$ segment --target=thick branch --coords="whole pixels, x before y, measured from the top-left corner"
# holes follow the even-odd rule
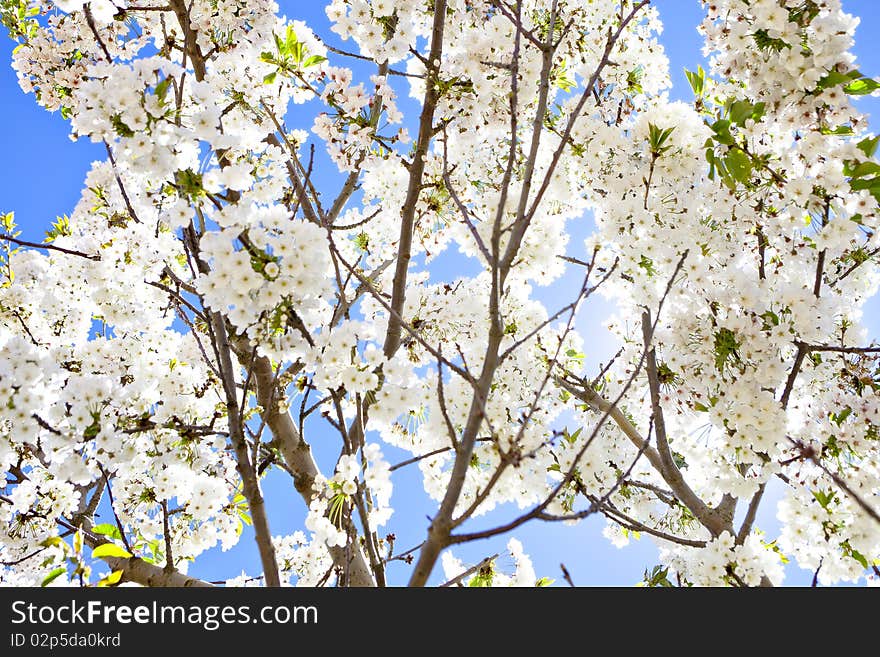
[[[721,527],[715,514],[696,494],[683,479],[680,474],[676,477],[674,471],[668,471],[657,449],[645,444],[645,440],[625,415],[616,405],[612,405],[589,387],[576,386],[566,380],[558,379],[558,384],[595,411],[608,415],[635,446],[642,451],[651,464],[662,476],[678,500],[690,509],[702,524],[714,532],[713,527],[718,530],[716,535],[724,531],[725,527]]]
[[[642,316],[642,325],[644,345],[646,356],[646,372],[648,380],[654,423],[657,439],[657,450],[660,462],[659,470],[665,481],[681,500],[713,535],[717,536],[728,528],[719,516],[695,494],[685,481],[673,458],[668,442],[664,417],[660,401],[659,380],[655,350],[651,343],[653,332],[650,314],[646,309]]]
[[[122,571],[122,576],[120,581],[136,583],[146,587],[164,587],[191,588],[212,587],[210,583],[183,574],[177,571],[166,571],[162,567],[149,563],[138,557],[100,557],[113,571]],[[83,518],[80,527],[58,518],[58,524],[73,531],[82,529],[85,544],[93,549],[108,542],[103,536],[93,534],[91,530],[91,519]]]
[[[403,316],[407,277],[411,256],[414,222],[429,145],[434,132],[433,124],[439,93],[440,60],[442,55],[443,39],[446,16],[446,0],[435,0],[431,43],[428,60],[425,96],[419,123],[419,132],[409,174],[407,193],[401,211],[401,224],[397,258],[393,282],[391,306],[394,312],[390,313],[384,348],[385,357],[391,358],[400,346],[402,327],[399,318]]]
[[[191,588],[212,587],[211,583],[183,574],[176,570],[168,571],[161,567],[147,562],[137,557],[125,558],[113,557],[102,558],[113,571],[122,571],[122,576],[120,581],[136,583],[148,587],[164,587]]]
[[[225,394],[230,437],[242,483],[242,493],[247,500],[263,569],[264,576],[267,586],[280,586],[280,577],[263,497],[255,469],[255,465],[251,462],[241,416],[238,412],[239,404],[225,321],[219,313],[212,313],[212,320],[215,342],[218,353],[223,386]]]
[[[279,450],[287,465],[294,474],[294,485],[306,504],[310,504],[314,495],[313,485],[319,470],[308,444],[302,438],[289,413],[278,406],[280,396],[276,394],[277,382],[270,361],[264,357],[258,355],[253,363],[244,362],[245,366],[252,368],[254,380],[256,384],[257,402],[262,408],[262,417],[273,436],[273,445]],[[348,565],[351,586],[375,586],[371,572],[360,546],[355,546],[352,552],[351,561]],[[344,568],[346,561],[345,548],[331,548],[330,552],[337,567]],[[246,359],[252,351],[240,340],[236,347],[240,358]]]

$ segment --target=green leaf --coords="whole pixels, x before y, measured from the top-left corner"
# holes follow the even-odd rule
[[[847,75],[840,73],[835,70],[831,70],[822,78],[821,78],[817,84],[817,89],[824,90],[842,84],[851,82],[852,79]]]
[[[536,581],[535,586],[538,587],[549,587],[556,581],[547,577],[542,577]]]
[[[349,497],[345,494],[340,492],[334,495],[331,499],[328,515],[329,520],[337,527],[341,527],[342,525],[344,510],[344,506]]]
[[[659,157],[668,151],[672,147],[665,144],[674,130],[674,128],[662,129],[653,124],[649,124],[649,133],[648,140],[651,154],[655,157]]]
[[[668,579],[668,568],[657,565],[650,571],[644,571],[643,580],[640,584],[640,586],[647,587],[675,587]]]
[[[83,437],[87,439],[91,439],[97,436],[100,432],[101,425],[96,421],[89,426],[85,429],[83,433]]]
[[[575,443],[583,431],[583,427],[579,427],[574,433],[569,433],[568,429],[565,428],[562,436],[566,441],[567,443],[571,445]]]
[[[721,328],[714,336],[715,366],[722,373],[729,358],[733,356],[738,362],[739,358],[737,351],[740,345],[736,339],[736,335],[729,329],[725,328]]]
[[[688,468],[688,464],[685,458],[682,454],[673,451],[672,455],[673,461],[677,468],[682,469]],[[638,533],[634,532],[635,537],[638,538]]]
[[[41,583],[41,587],[46,587],[53,581],[59,577],[66,572],[66,566],[59,566],[52,571],[45,577]]]
[[[125,549],[114,543],[105,543],[93,549],[92,558],[96,559],[99,558],[108,557],[129,558],[133,556],[130,552],[126,551]]]
[[[676,372],[669,367],[665,362],[658,363],[657,371],[658,379],[660,384],[666,386],[674,384],[678,378]]]
[[[190,169],[175,171],[175,177],[178,188],[178,193],[183,196],[193,200],[204,194],[204,190],[202,186],[203,179],[202,174],[197,173]]]
[[[880,88],[880,83],[871,78],[865,77],[853,81],[844,87],[845,92],[850,95],[866,95],[871,93]]]
[[[306,58],[302,65],[303,68],[307,68],[312,66],[317,65],[327,60],[327,58],[319,55],[313,55],[307,58]]]
[[[824,135],[835,135],[848,136],[854,134],[854,131],[852,127],[847,125],[843,125],[832,129],[826,126],[822,126],[820,129],[820,133]]]
[[[60,536],[52,536],[43,540],[39,544],[44,547],[49,547],[62,546],[66,548],[66,545],[63,541]]]
[[[767,331],[772,329],[772,327],[778,326],[780,322],[779,316],[771,310],[767,310],[759,316],[764,320],[762,330]]]
[[[795,23],[803,28],[808,27],[816,17],[820,14],[821,10],[819,6],[815,0],[803,0],[800,4],[796,4],[788,10],[789,17],[789,21]]]
[[[277,75],[277,71],[274,71],[264,76],[263,81],[264,84],[272,84],[275,80]]]
[[[171,82],[171,77],[166,77],[160,82],[156,85],[155,90],[155,94],[160,100],[164,102],[169,86]]]
[[[763,117],[765,113],[766,109],[766,102],[759,102],[754,105],[751,117],[756,123],[760,121]]]
[[[560,69],[555,76],[555,86],[564,92],[568,92],[576,86],[576,82],[572,78],[567,75],[567,71],[564,69]]]
[[[294,29],[292,25],[288,25],[286,29],[285,40],[284,46],[287,53],[290,53],[296,45],[300,45],[298,39]]]
[[[728,170],[735,180],[741,183],[745,184],[749,182],[752,171],[752,162],[750,157],[739,148],[734,148],[730,150],[725,159],[725,163]]]
[[[865,556],[856,550],[851,548],[850,552],[850,556],[866,569],[869,568],[869,563]]]
[[[123,572],[122,570],[117,570],[112,572],[102,579],[97,583],[97,587],[110,587],[115,585],[119,583],[121,579]]]
[[[700,99],[703,95],[705,90],[705,72],[701,66],[698,66],[697,72],[693,72],[685,69],[685,74],[690,85],[696,97]]]
[[[866,157],[872,157],[875,153],[880,142],[880,135],[870,138],[866,138],[859,142],[858,141],[857,147],[864,153]]]
[[[59,237],[72,235],[72,230],[70,226],[68,215],[57,216],[50,230],[46,231],[46,241],[50,242]]]
[[[715,134],[714,138],[716,142],[725,145],[731,146],[735,144],[735,141],[730,132],[731,121],[724,119],[720,119],[709,126]]]
[[[814,497],[818,502],[823,509],[830,512],[829,505],[834,501],[836,496],[834,491],[825,492],[821,490],[816,491],[811,491]]]
[[[92,528],[92,533],[107,536],[110,538],[118,540],[122,540],[122,536],[117,526],[109,523],[102,523]]]
[[[846,419],[852,412],[852,408],[847,407],[839,413],[830,412],[829,417],[839,428]]]
[[[639,94],[643,93],[643,89],[641,81],[644,76],[644,67],[640,65],[627,73],[627,89],[630,93]]]
[[[296,42],[289,49],[292,58],[295,63],[301,65],[305,55],[305,46],[300,42]]]
[[[748,119],[753,119],[756,123],[760,120],[764,113],[766,107],[765,103],[761,103],[753,104],[748,101],[741,100],[733,102],[730,106],[728,115],[731,122],[742,127]]]
[[[708,175],[710,180],[715,180],[716,170],[716,163],[714,149],[710,147],[706,149],[706,160],[710,167]]]
[[[360,232],[354,239],[355,244],[357,248],[363,251],[367,251],[369,247],[370,240],[369,235],[365,232]]]
[[[853,179],[850,184],[851,189],[854,191],[867,190],[880,202],[880,177],[875,177],[873,178],[869,178]]]
[[[0,225],[4,230],[5,233],[10,234],[14,231],[16,225],[14,217],[14,212],[11,212],[0,215]]]
[[[789,559],[781,549],[778,544],[776,540],[769,542],[761,541],[761,543],[765,549],[767,549],[775,553],[778,557],[781,563],[785,564],[789,563]]]
[[[133,137],[135,133],[121,118],[121,113],[116,113],[110,117],[111,124],[118,135],[122,137]]]
[[[877,177],[873,178],[869,178],[853,179],[851,182],[851,189],[856,191],[861,190],[874,190],[880,183],[880,178]]]
[[[654,266],[653,260],[644,255],[642,255],[638,264],[638,266],[644,270],[649,277],[656,275],[656,270]]]
[[[859,164],[852,170],[851,177],[854,178],[863,178],[867,176],[880,173],[880,164],[868,161]]]
[[[481,568],[468,582],[468,587],[479,588],[487,588],[492,586],[494,575],[494,562],[491,562]]]
[[[771,38],[767,30],[763,29],[757,31],[752,35],[758,48],[761,50],[780,52],[784,49],[790,49],[793,47],[787,42],[778,38]]]

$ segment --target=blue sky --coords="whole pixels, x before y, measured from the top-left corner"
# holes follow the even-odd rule
[[[3,146],[3,174],[0,178],[0,212],[14,211],[26,238],[39,240],[56,216],[71,212],[80,195],[84,177],[92,161],[106,157],[102,148],[85,140],[70,142],[68,126],[57,113],[51,115],[37,107],[32,96],[25,96],[19,88],[9,63],[14,43],[4,38],[0,45],[0,142]],[[631,585],[640,580],[643,569],[656,563],[656,549],[646,537],[619,551],[600,535],[605,521],[593,517],[574,528],[552,523],[527,525],[516,534],[533,560],[537,574],[561,581],[560,562],[564,560],[576,584]],[[701,61],[702,42],[695,29],[702,16],[699,0],[655,0],[666,26],[661,39],[669,56],[674,85],[672,96],[690,101],[691,93],[683,74],[684,67],[692,69]],[[394,505],[397,509],[391,522],[400,550],[422,541],[433,506],[423,495],[411,493],[421,490],[419,471],[413,467],[396,472]],[[301,527],[306,511],[286,475],[271,475],[265,482],[273,534],[287,533]],[[844,0],[844,8],[862,18],[855,50],[862,70],[866,75],[880,76],[880,52],[872,42],[880,32],[880,3],[875,0]],[[210,580],[236,576],[242,569],[255,574],[259,564],[252,542],[246,538],[230,553],[213,552],[200,559],[192,573]],[[286,0],[280,2],[282,13],[313,25],[315,31],[337,45],[335,35],[330,34],[321,3]],[[505,538],[464,546],[456,550],[457,555],[474,562],[487,555],[504,551]],[[869,302],[865,318],[873,336],[880,336],[880,302]],[[409,567],[395,561],[389,572],[390,582],[401,583],[407,578]],[[772,504],[766,504],[758,524],[773,530],[775,510]],[[786,583],[808,584],[810,574],[790,569]],[[880,99],[862,99],[864,110],[880,114]],[[406,455],[389,448],[386,455],[393,463]],[[329,459],[331,451],[316,445],[317,457]],[[512,569],[512,560],[501,558],[500,567]],[[572,238],[572,244],[580,243],[581,235]],[[489,523],[497,515],[493,514],[481,522]],[[439,571],[433,580],[443,581]]]

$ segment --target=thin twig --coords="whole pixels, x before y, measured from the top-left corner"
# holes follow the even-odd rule
[[[97,29],[90,7],[90,3],[86,2],[83,8],[86,21],[97,42],[100,46],[105,56],[108,63],[112,63],[113,60],[111,55]]]
[[[376,59],[356,53],[340,49],[325,43],[325,47],[329,51],[343,56],[365,61],[373,62]],[[425,75],[410,73],[389,68],[387,72],[392,75],[406,77],[424,79]]]
[[[492,564],[492,562],[500,555],[496,554],[485,558],[478,563],[472,566],[457,576],[440,585],[440,587],[448,587],[457,585],[470,575]]]
[[[169,516],[167,501],[163,500],[161,505],[163,516],[163,527],[165,543],[165,563],[164,570],[169,573],[175,570],[170,529]]]
[[[102,256],[90,254],[75,250],[57,246],[49,243],[36,243],[18,239],[9,235],[0,234],[0,239],[13,243],[19,246],[54,251],[66,254],[80,257],[95,261],[100,261]]]
[[[576,587],[568,570],[564,563],[560,563],[560,568],[563,574],[564,579],[568,583],[570,587],[575,588]]]
[[[119,188],[128,212],[131,218],[137,223],[141,223],[132,205],[120,176],[118,167],[109,144],[104,140],[105,147],[114,172],[115,179]]]
[[[813,449],[802,442],[788,436],[789,441],[801,450],[801,456],[808,459],[818,467],[866,513],[880,525],[880,513],[874,509],[837,474],[827,468]]]
[[[100,463],[97,463],[98,467],[104,478],[111,508],[117,528],[119,531],[121,539],[127,551],[130,553],[133,552],[126,536],[125,530],[116,510],[114,498],[108,474]]]

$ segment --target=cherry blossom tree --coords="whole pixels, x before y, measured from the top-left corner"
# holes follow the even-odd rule
[[[2,21],[18,44],[12,60],[22,89],[70,125],[72,137],[103,144],[107,159],[91,166],[79,203],[38,242],[24,241],[11,213],[3,216],[0,303],[0,521],[0,583],[11,584],[207,586],[187,573],[206,550],[254,538],[262,568],[227,584],[385,586],[387,564],[405,560],[410,584],[542,585],[515,534],[526,523],[575,523],[601,513],[609,539],[621,545],[637,534],[658,544],[660,565],[647,564],[645,585],[779,585],[789,559],[824,584],[875,578],[880,560],[880,353],[860,323],[862,307],[878,285],[880,171],[874,138],[851,97],[873,93],[880,85],[859,71],[850,50],[857,21],[835,0],[706,0],[702,32],[711,66],[689,72],[694,102],[671,101],[657,10],[646,0],[333,0],[326,9],[335,37],[282,17],[272,0],[2,0]],[[577,320],[597,294],[617,304],[606,328],[620,343],[616,357],[600,361]],[[416,470],[436,509],[429,520],[392,511],[392,492],[403,469]],[[494,554],[472,564],[456,558],[456,546],[506,534],[514,571],[497,568]],[[305,526],[291,535],[273,535],[266,506],[273,504],[307,507]],[[780,532],[767,535],[754,522],[770,488],[777,492]],[[289,500],[263,496],[263,478],[275,470],[290,477]],[[394,526],[423,527],[419,545],[395,545]],[[335,462],[321,469],[311,446],[332,441]],[[568,301],[550,305],[543,289],[567,280]],[[593,219],[596,228],[583,243],[570,242],[571,227]],[[412,454],[392,465],[390,447]],[[444,254],[462,269],[442,272]],[[109,509],[110,522],[96,522],[98,508]]]

